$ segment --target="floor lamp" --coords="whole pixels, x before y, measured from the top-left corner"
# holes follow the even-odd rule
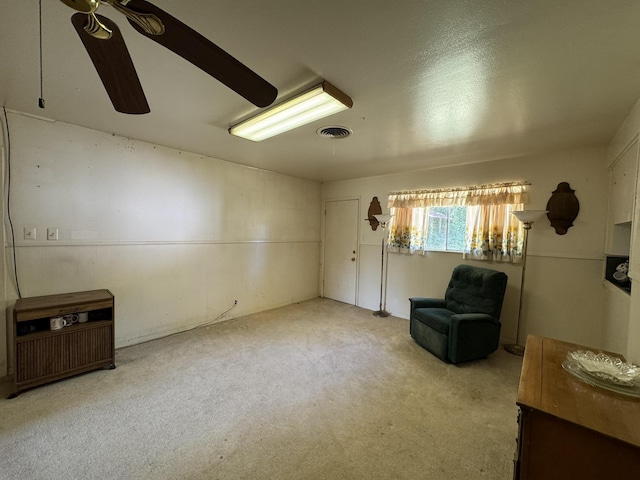
[[[522,266],[520,292],[518,312],[515,344],[506,344],[503,348],[508,352],[520,356],[524,356],[524,347],[519,344],[519,337],[520,323],[522,312],[524,293],[525,272],[528,242],[528,234],[533,223],[540,217],[547,212],[544,210],[529,210],[525,211],[513,211],[512,214],[516,216],[520,222],[524,223],[524,235],[522,255]]]
[[[379,310],[373,312],[373,315],[381,317],[387,317],[391,315],[386,309],[386,291],[387,269],[385,265],[385,254],[387,238],[386,237],[386,228],[390,219],[391,219],[392,215],[386,214],[373,215],[382,227],[383,231],[382,245],[381,264],[380,296]],[[383,283],[384,285],[384,306],[383,303]],[[387,265],[388,263],[388,254],[387,257]]]

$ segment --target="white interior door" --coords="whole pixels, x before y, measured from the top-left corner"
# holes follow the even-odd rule
[[[358,230],[359,200],[346,200],[326,201],[325,208],[324,264],[323,293],[324,297],[355,305],[356,301],[357,279]]]

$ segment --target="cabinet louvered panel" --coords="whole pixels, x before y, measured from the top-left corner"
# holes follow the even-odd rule
[[[35,339],[31,341],[20,342],[16,345],[17,363],[16,374],[17,382],[23,382],[63,372],[69,368],[68,341],[66,334],[57,336]]]
[[[76,368],[81,366],[88,365],[108,359],[112,358],[112,328],[110,324],[99,328],[75,332],[71,334],[71,341],[76,348],[70,350],[70,368]]]

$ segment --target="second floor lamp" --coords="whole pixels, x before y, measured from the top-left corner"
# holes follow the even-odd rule
[[[518,220],[524,224],[524,236],[522,254],[522,265],[521,280],[519,302],[516,330],[515,344],[507,344],[503,346],[506,351],[515,355],[522,356],[524,355],[524,347],[519,344],[519,335],[521,319],[523,307],[524,291],[525,273],[528,242],[528,234],[533,223],[544,214],[548,212],[545,210],[529,210],[525,211],[513,211],[512,214],[518,218]]]
[[[374,216],[382,227],[383,233],[382,243],[381,264],[380,296],[379,310],[373,312],[373,315],[381,317],[387,317],[391,315],[386,309],[387,270],[388,262],[388,255],[385,255],[387,239],[387,235],[386,230],[392,215],[388,214],[378,214]],[[383,284],[384,286],[384,304],[383,301]],[[386,262],[384,261],[386,256]]]

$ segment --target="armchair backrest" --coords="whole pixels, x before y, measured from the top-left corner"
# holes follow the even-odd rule
[[[502,307],[507,281],[507,275],[503,272],[463,264],[455,267],[445,294],[447,309],[459,313],[485,313],[499,319]]]

